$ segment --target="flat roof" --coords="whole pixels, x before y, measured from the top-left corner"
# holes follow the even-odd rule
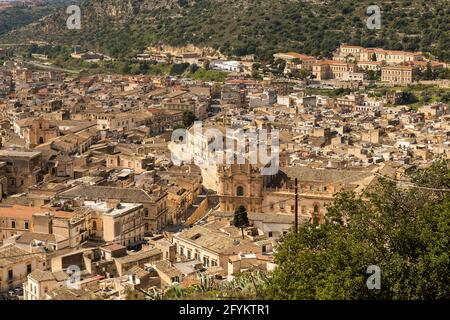
[[[121,203],[116,207],[112,208],[108,206],[107,202],[106,202],[85,201],[84,206],[88,207],[96,211],[102,212],[103,214],[111,216],[116,216],[121,215],[131,210],[141,207],[143,207],[143,205],[138,203]]]
[[[41,155],[41,152],[33,151],[25,151],[7,150],[0,150],[0,157],[20,157],[33,158],[37,156]]]

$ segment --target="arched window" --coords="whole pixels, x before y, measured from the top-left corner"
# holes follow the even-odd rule
[[[93,230],[96,231],[97,229],[97,225],[96,221],[93,221]]]
[[[314,213],[315,215],[319,213],[319,207],[316,203],[316,205],[314,205]]]
[[[40,137],[39,140],[39,144],[43,144],[44,142],[44,141],[43,137]]]
[[[149,229],[149,224],[147,223],[145,223],[144,228],[145,226],[145,231],[148,231]]]
[[[316,204],[314,206],[314,211],[312,215],[312,220],[313,224],[317,225],[318,224],[320,223],[320,218],[319,214],[320,216],[319,206],[320,205]]]
[[[244,187],[240,186],[238,186],[236,190],[236,195],[239,196],[244,196]]]

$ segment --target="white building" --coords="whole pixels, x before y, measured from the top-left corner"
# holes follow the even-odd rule
[[[346,81],[363,81],[364,79],[364,73],[350,72],[344,72],[343,71],[341,80]]]
[[[215,60],[210,62],[210,68],[216,70],[231,72],[241,72],[243,68],[243,64],[238,61],[227,61],[219,60]]]

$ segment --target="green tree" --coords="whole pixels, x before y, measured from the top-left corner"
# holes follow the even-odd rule
[[[170,75],[182,75],[189,66],[189,64],[187,63],[182,63],[178,64],[173,64],[170,70]]]
[[[189,128],[194,122],[197,119],[192,111],[185,111],[183,114],[183,125],[185,128]]]
[[[196,64],[192,64],[191,66],[190,64],[189,71],[192,75],[193,74],[199,70],[199,66]]]
[[[273,63],[272,68],[272,69],[275,75],[282,75],[284,72],[286,65],[286,61],[281,59],[278,59]]]
[[[205,59],[203,64],[203,68],[206,70],[209,70],[210,68],[210,60],[206,59]]]
[[[259,71],[259,70],[254,68],[252,71],[252,78],[256,80],[262,80],[263,78]]]
[[[328,208],[327,223],[319,227],[308,224],[301,225],[298,234],[291,233],[284,238],[282,245],[277,249],[276,260],[278,265],[266,290],[266,297],[273,299],[450,299],[450,171],[447,161],[436,161],[430,168],[418,171],[412,175],[411,180],[416,187],[406,188],[386,179],[382,179],[372,191],[367,193],[363,199],[350,192],[343,192],[338,194],[332,205]],[[375,265],[381,269],[381,290],[369,290],[366,284],[368,278],[367,267]]]
[[[234,217],[232,224],[236,227],[241,229],[242,235],[243,240],[244,238],[244,228],[245,228],[249,226],[249,222],[246,208],[244,206],[240,206],[235,210]]]
[[[399,100],[399,103],[402,104],[409,104],[416,103],[418,100],[414,93],[407,91],[403,91],[401,96]]]
[[[432,69],[431,63],[429,62],[428,61],[425,72],[423,74],[423,79],[426,80],[433,80],[435,78],[434,73]]]

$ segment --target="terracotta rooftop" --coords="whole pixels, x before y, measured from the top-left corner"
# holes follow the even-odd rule
[[[18,263],[22,261],[27,260],[33,257],[37,257],[39,254],[31,254],[27,251],[23,250],[12,244],[11,244],[0,248],[0,268],[2,268],[12,264]]]

